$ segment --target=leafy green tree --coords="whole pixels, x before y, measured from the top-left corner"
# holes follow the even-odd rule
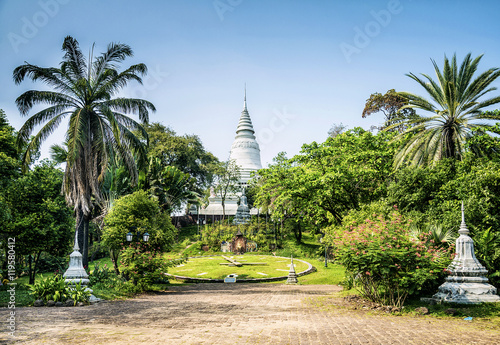
[[[472,130],[478,130],[486,134],[496,133],[496,127],[487,120],[500,120],[500,115],[495,112],[482,112],[485,108],[500,103],[500,95],[485,99],[484,97],[497,89],[491,85],[500,75],[500,68],[491,68],[474,77],[481,59],[482,55],[472,59],[469,53],[458,68],[455,54],[450,62],[445,55],[443,71],[441,71],[434,60],[432,60],[437,78],[437,82],[424,73],[422,79],[412,73],[406,75],[421,85],[431,97],[431,101],[421,96],[405,92],[398,93],[409,103],[399,110],[410,108],[422,110],[431,114],[408,119],[402,122],[408,128],[398,137],[407,139],[395,158],[395,163],[398,167],[404,162],[419,165],[430,164],[444,158],[462,159],[465,152],[465,144]],[[389,130],[395,128],[396,124],[385,128]]]
[[[5,193],[10,183],[18,177],[20,172],[19,158],[15,143],[16,139],[16,134],[14,128],[9,125],[7,118],[3,110],[0,109],[0,245],[2,252],[5,251],[5,260],[1,260],[1,268],[5,269],[7,265],[7,247],[6,234],[11,227],[12,215],[8,204],[5,199]]]
[[[274,231],[275,243],[278,242],[278,236],[284,236],[289,233],[293,232],[298,243],[302,240],[303,220],[307,204],[307,198],[304,194],[298,194],[295,183],[297,169],[294,168],[291,160],[287,159],[284,152],[280,152],[273,160],[273,164],[269,165],[266,169],[259,170],[258,179],[252,180],[252,185],[251,190],[253,191],[255,202],[263,212],[270,214],[273,219],[280,220],[280,225],[284,223],[284,227],[280,226],[280,234]]]
[[[19,167],[18,152],[16,146],[16,136],[14,128],[10,126],[4,111],[0,109],[0,189],[4,189],[12,179],[17,177],[19,173]]]
[[[174,166],[183,172],[188,174],[197,181],[198,192],[200,192],[208,187],[212,181],[213,171],[219,160],[211,153],[206,151],[199,137],[195,135],[186,135],[180,136],[176,135],[175,131],[159,123],[153,123],[145,126],[145,128],[149,136],[149,147],[148,156],[160,159],[163,166]]]
[[[408,101],[393,89],[387,91],[384,95],[377,93],[371,94],[368,100],[366,101],[362,116],[364,118],[372,114],[382,112],[384,115],[384,125],[379,128],[383,129],[389,126],[393,126],[391,130],[396,130],[399,132],[403,132],[407,127],[402,123],[403,121],[415,118],[415,110],[410,108],[403,108],[403,106],[407,105]]]
[[[339,134],[334,138],[329,138],[322,144],[314,143],[303,145],[301,153],[287,161],[283,156],[278,158],[275,164],[266,169],[258,170],[261,181],[261,192],[257,199],[259,205],[269,204],[273,210],[283,209],[288,211],[297,210],[308,220],[318,224],[340,223],[344,214],[351,209],[359,209],[362,204],[369,203],[386,195],[387,180],[392,170],[392,159],[397,143],[390,143],[393,133],[381,132],[376,135],[359,128]]]
[[[16,103],[22,116],[26,116],[33,107],[43,103],[50,106],[37,112],[27,120],[18,133],[18,147],[23,147],[27,143],[22,160],[25,171],[33,157],[33,152],[37,150],[42,142],[51,134],[64,118],[69,118],[69,124],[65,138],[68,149],[63,188],[68,204],[74,207],[77,217],[77,229],[79,246],[82,250],[84,266],[88,258],[88,232],[94,202],[100,203],[101,197],[101,188],[109,161],[116,156],[120,158],[132,177],[132,182],[137,182],[137,169],[134,156],[145,161],[146,147],[131,131],[142,131],[143,137],[147,138],[147,134],[140,124],[124,114],[130,113],[138,115],[141,122],[147,123],[150,111],[155,111],[153,104],[144,100],[116,97],[117,93],[132,80],[142,83],[141,76],[146,75],[147,69],[144,64],[135,64],[122,71],[117,68],[124,59],[133,55],[132,49],[126,44],[111,43],[103,54],[94,58],[92,50],[88,62],[74,38],[67,35],[62,46],[64,56],[59,68],[45,68],[26,63],[16,68],[13,73],[14,83],[19,84],[26,78],[36,81],[40,81],[54,88],[55,91],[44,91],[30,90],[18,97]],[[43,125],[38,133],[31,138],[29,137],[37,125]]]
[[[500,159],[500,138],[497,136],[492,136],[483,132],[479,129],[473,129],[470,136],[467,139],[465,147],[466,151],[470,151],[477,157],[485,157],[489,159],[496,160]],[[500,133],[500,123],[496,123],[494,129],[491,131],[495,133]],[[500,114],[499,110],[488,112],[489,113]]]
[[[7,190],[7,199],[12,215],[12,226],[8,236],[16,238],[16,255],[27,255],[29,283],[34,284],[38,264],[41,254],[45,252],[51,255],[60,256],[66,255],[71,248],[70,244],[73,237],[71,229],[74,225],[74,220],[71,209],[66,204],[64,198],[60,192],[63,179],[63,172],[55,168],[53,164],[44,160],[42,163],[12,183]]]
[[[421,213],[425,213],[437,203],[440,189],[447,183],[455,178],[456,172],[456,168],[452,159],[444,159],[432,166],[416,167],[404,167],[397,170],[388,188],[388,204],[395,205],[403,212],[415,211]],[[415,220],[416,216],[411,218]]]
[[[500,177],[498,173],[500,169],[500,162],[475,158],[469,153],[463,161],[455,162],[451,159],[443,160],[433,166],[419,167],[409,167],[399,170],[395,175],[388,189],[388,203],[396,205],[406,214],[411,214],[411,218],[421,227],[426,223],[442,225],[445,230],[452,229],[456,232],[460,224],[460,205],[463,200],[465,204],[466,221],[471,230],[478,229],[484,230],[490,227],[494,229],[500,229],[500,217],[497,211],[500,206]]]
[[[489,160],[485,158],[477,158],[471,153],[467,153],[463,160],[458,162],[448,159],[437,162],[432,166],[418,167],[408,167],[398,171],[390,185],[387,199],[389,203],[398,205],[403,213],[412,219],[417,228],[431,230],[433,226],[439,227],[442,234],[449,232],[456,237],[461,222],[460,207],[462,200],[465,205],[465,219],[475,243],[476,252],[481,259],[482,263],[488,267],[490,278],[495,285],[500,282],[499,257],[497,251],[500,251],[499,241],[500,217],[498,210],[500,206],[500,162],[496,160]]]
[[[239,167],[234,160],[228,160],[228,161],[219,163],[214,171],[214,191],[217,196],[221,198],[221,202],[223,210],[223,216],[222,220],[224,221],[225,217],[225,202],[228,196],[237,192],[241,191],[241,187],[239,183],[240,171]]]
[[[105,225],[102,237],[102,241],[110,249],[111,255],[114,265],[115,271],[119,274],[118,261],[120,253],[125,247],[127,233],[135,229],[141,232],[147,232],[150,234],[149,245],[153,248],[164,250],[168,249],[173,242],[177,232],[176,228],[172,225],[170,217],[167,213],[161,212],[159,204],[157,200],[150,197],[146,191],[140,190],[122,197],[116,200],[112,208],[104,219]]]

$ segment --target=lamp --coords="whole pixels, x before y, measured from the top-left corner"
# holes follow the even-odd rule
[[[126,239],[129,243],[130,242],[132,241],[134,237],[134,232],[137,236],[137,241],[141,241],[141,238],[144,242],[148,242],[150,237],[149,233],[148,233],[146,228],[144,226],[144,233],[141,234],[139,231],[135,231],[137,230],[137,227],[136,226],[132,226],[131,225],[130,230],[126,235]]]
[[[128,232],[126,235],[126,239],[129,243],[130,241],[131,243],[133,236],[132,232]]]

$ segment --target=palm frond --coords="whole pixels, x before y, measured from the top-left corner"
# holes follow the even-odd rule
[[[392,140],[400,140],[412,134],[412,138],[405,140],[395,158],[394,164],[397,167],[406,162],[419,165],[431,164],[438,160],[449,157],[457,159],[462,159],[466,149],[465,143],[471,132],[476,126],[478,120],[500,120],[499,114],[481,113],[484,108],[500,103],[500,96],[491,97],[485,100],[479,100],[497,89],[491,85],[500,75],[500,71],[497,67],[489,69],[474,78],[482,55],[472,60],[470,52],[464,59],[459,69],[457,65],[456,54],[450,61],[445,55],[443,69],[441,70],[435,61],[431,59],[438,82],[423,73],[424,80],[412,73],[406,74],[423,87],[431,98],[433,102],[427,100],[423,97],[406,92],[398,93],[407,100],[408,104],[400,109],[409,108],[419,109],[433,114],[433,116],[424,116],[419,114],[416,118],[402,120],[407,129]],[[391,126],[384,130],[391,130]]]

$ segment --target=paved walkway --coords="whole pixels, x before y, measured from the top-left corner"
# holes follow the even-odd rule
[[[462,320],[439,320],[429,317],[405,317],[378,315],[338,308],[323,308],[315,306],[314,301],[322,300],[341,289],[335,286],[291,286],[280,284],[200,284],[196,285],[173,287],[168,293],[153,295],[144,295],[131,300],[102,303],[92,306],[69,308],[18,308],[18,330],[14,343],[25,344],[224,344],[450,344],[500,344],[500,331],[481,329]],[[12,343],[12,339],[0,330],[0,343]],[[6,313],[8,309],[0,309],[0,314]]]

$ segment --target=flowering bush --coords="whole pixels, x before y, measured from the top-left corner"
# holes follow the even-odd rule
[[[126,247],[122,248],[120,259],[120,268],[123,275],[128,280],[142,289],[144,289],[151,284],[164,279],[168,268],[179,264],[185,261],[185,259],[181,259],[169,260],[164,258],[159,248],[155,248],[151,245],[147,243],[131,243]]]
[[[381,216],[369,218],[362,224],[352,226],[342,231],[337,231],[327,234],[326,240],[332,245],[336,259],[345,266],[347,278],[360,292],[364,297],[377,303],[388,304],[401,307],[408,296],[417,294],[422,290],[441,281],[452,258],[454,250],[453,246],[447,247],[440,247],[425,233],[420,234],[418,238],[412,238],[410,231],[410,221],[404,221],[401,215],[395,212],[386,219]]]

